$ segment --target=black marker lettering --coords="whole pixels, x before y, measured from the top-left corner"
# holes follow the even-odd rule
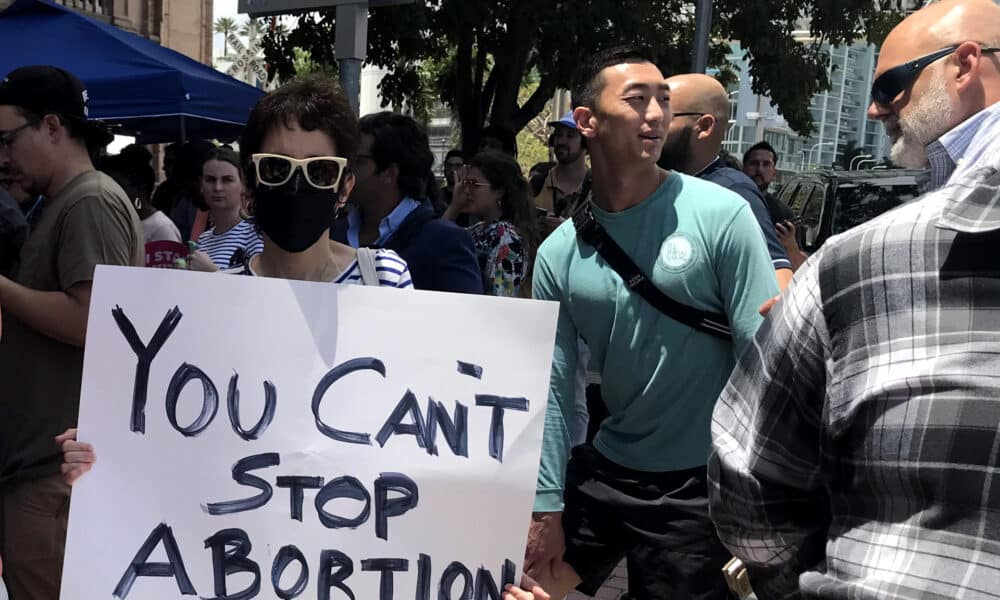
[[[179,323],[183,315],[177,306],[167,312],[147,346],[142,343],[133,325],[126,315],[121,307],[116,305],[112,311],[112,315],[119,329],[137,357],[136,373],[134,383],[130,430],[134,432],[145,433],[145,408],[147,401],[149,373],[152,361]]]
[[[464,584],[461,588],[460,596],[456,600],[472,600],[473,596],[473,577],[469,570],[461,563],[456,561],[451,563],[444,571],[441,578],[439,591],[438,600],[455,600],[452,595],[454,582],[460,575],[464,580]]]
[[[364,523],[370,515],[371,501],[370,495],[358,479],[350,476],[344,476],[332,480],[324,486],[316,496],[315,505],[320,522],[325,526],[332,529],[341,528],[348,528],[355,529]],[[346,498],[363,501],[364,505],[358,516],[352,519],[330,514],[324,510],[325,503],[338,498]]]
[[[333,368],[321,379],[314,392],[312,400],[312,409],[317,427],[320,432],[334,440],[359,444],[371,444],[370,435],[366,433],[347,432],[339,430],[329,426],[323,422],[319,414],[322,401],[326,392],[333,383],[350,373],[361,370],[371,370],[377,372],[384,378],[386,374],[385,366],[380,360],[370,357],[351,359]]]
[[[291,600],[302,594],[308,583],[309,571],[307,562],[302,552],[296,547],[292,545],[286,545],[279,550],[273,562],[271,575],[273,587],[276,595],[282,600]],[[280,580],[285,570],[292,561],[297,561],[300,566],[300,574],[293,586],[289,589],[280,588]]]
[[[404,572],[408,571],[409,565],[409,561],[404,559],[392,558],[380,558],[376,559],[368,559],[362,560],[361,565],[362,571],[381,571],[380,584],[379,600],[393,600],[393,572]]]
[[[294,476],[280,476],[276,478],[277,488],[290,488],[290,517],[294,520],[302,521],[302,510],[304,498],[304,489],[321,489],[324,481],[322,477]]]
[[[514,563],[508,559],[504,564],[501,577],[501,582],[499,588],[496,584],[490,571],[481,566],[477,571],[475,582],[475,600],[501,600],[502,596],[502,591],[507,584],[513,584],[514,580],[516,567]]]
[[[258,489],[262,492],[256,496],[249,498],[203,505],[203,509],[210,515],[220,515],[252,510],[265,505],[271,499],[273,492],[271,485],[262,478],[247,473],[247,471],[280,465],[280,455],[276,453],[265,453],[250,456],[240,460],[233,466],[232,473],[233,480],[242,485]]]
[[[205,549],[211,549],[214,580],[214,590],[216,597],[208,600],[248,600],[255,597],[259,594],[261,581],[259,564],[248,558],[252,545],[246,532],[237,528],[223,529],[205,540]],[[234,573],[250,573],[254,576],[252,584],[244,590],[231,595],[227,591],[227,577]]]
[[[437,432],[439,425],[446,442],[456,456],[468,457],[468,408],[456,401],[454,421],[449,415],[444,405],[429,398],[427,409],[426,433],[428,454],[434,455],[438,454],[436,443]]]
[[[330,588],[335,587],[339,589],[351,600],[356,600],[354,592],[343,582],[353,574],[353,560],[343,553],[335,550],[322,550],[320,557],[317,596],[318,600],[330,600]],[[335,567],[337,572],[332,572]]]
[[[391,435],[413,435],[419,447],[424,448],[426,435],[423,417],[415,396],[411,391],[407,390],[376,436],[376,440],[383,448]],[[403,419],[409,413],[413,423],[402,423]]]
[[[478,365],[461,361],[457,361],[458,369],[457,369],[460,374],[466,375],[478,379],[482,379],[483,369],[480,365]]]
[[[275,416],[276,404],[276,389],[273,383],[265,380],[263,383],[265,402],[262,416],[256,425],[248,431],[243,429],[240,420],[239,408],[240,396],[238,388],[238,374],[234,373],[230,380],[227,397],[228,414],[232,428],[243,440],[249,441],[258,439],[266,430]]]
[[[504,428],[503,424],[504,410],[509,409],[527,412],[529,404],[527,399],[522,397],[504,397],[489,395],[479,395],[475,396],[477,406],[489,406],[493,407],[491,419],[489,450],[490,456],[502,463],[504,446]]]
[[[137,577],[174,577],[180,593],[184,595],[197,595],[187,573],[176,541],[169,526],[161,522],[149,535],[134,557],[113,591],[113,597],[119,600],[125,600]],[[162,542],[167,557],[168,563],[153,563],[147,562],[149,555]]]
[[[421,553],[418,559],[417,583],[415,600],[430,600],[431,570],[432,565],[430,556],[425,554]]]
[[[168,420],[175,429],[186,437],[198,436],[213,421],[218,409],[218,392],[213,382],[200,368],[184,362],[177,370],[169,383],[166,396],[166,408]],[[203,402],[201,412],[196,420],[186,428],[178,425],[176,411],[180,394],[186,384],[195,379],[201,380],[203,388]]]
[[[388,540],[388,518],[402,515],[417,506],[419,499],[418,485],[409,477],[400,473],[386,472],[381,473],[374,486],[375,494],[376,528],[376,536],[384,540]],[[390,491],[401,496],[389,499],[388,495]]]

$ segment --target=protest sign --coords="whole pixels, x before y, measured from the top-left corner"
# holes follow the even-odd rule
[[[494,599],[519,574],[534,493],[558,306],[534,301],[152,269],[98,267],[91,302],[79,423],[79,439],[96,445],[97,465],[74,486],[61,598],[166,600],[189,597],[220,598]]]

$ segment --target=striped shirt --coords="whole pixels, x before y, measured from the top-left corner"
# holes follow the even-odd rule
[[[711,512],[722,542],[750,567],[750,580],[760,598],[1000,598],[1000,358],[1000,169],[1000,154],[986,158],[992,167],[952,178],[945,187],[830,240],[800,270],[738,364],[715,407],[712,428],[714,452],[709,464]]]
[[[215,234],[214,227],[201,234],[197,239],[198,249],[208,255],[216,266],[221,269],[227,269],[242,262],[242,257],[233,255],[241,254],[247,259],[263,251],[263,241],[251,222],[244,220],[226,232],[220,235]]]
[[[961,175],[981,166],[981,162],[995,145],[995,139],[1000,133],[1000,101],[973,115],[927,146],[928,170],[918,183],[920,192],[925,193],[941,188],[953,175]]]
[[[408,267],[405,261],[397,255],[394,251],[385,249],[377,249],[375,259],[376,274],[382,287],[408,288],[413,287]],[[333,279],[332,283],[363,285],[361,270],[356,258],[347,268]],[[248,259],[242,265],[223,271],[230,274],[258,276],[253,270]]]

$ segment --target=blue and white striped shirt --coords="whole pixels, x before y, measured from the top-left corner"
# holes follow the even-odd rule
[[[973,115],[927,146],[928,166],[928,179],[920,182],[920,194],[939,189],[953,177],[967,173],[976,168],[983,166],[984,154],[995,147],[995,140],[1000,133],[1000,101]]]
[[[242,251],[243,257],[247,259],[263,251],[263,241],[251,222],[244,220],[223,234],[216,234],[214,228],[207,230],[197,238],[198,249],[208,255],[214,264],[222,270],[244,261],[239,256],[234,263],[233,257],[236,253]]]
[[[378,249],[375,253],[375,268],[381,287],[414,288],[408,267],[405,261],[392,250]],[[333,279],[331,283],[363,285],[361,270],[356,258],[348,267]],[[250,264],[248,259],[240,266],[225,270],[225,273],[241,275],[257,276]]]

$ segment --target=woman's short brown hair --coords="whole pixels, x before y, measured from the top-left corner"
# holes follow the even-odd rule
[[[262,141],[269,131],[279,126],[287,127],[295,122],[306,131],[318,130],[328,135],[333,141],[340,156],[352,161],[360,143],[358,120],[346,96],[337,82],[327,77],[319,75],[311,75],[295,79],[262,97],[252,110],[240,143],[240,149],[248,187],[256,187],[256,179],[251,160],[252,154],[260,152]]]

